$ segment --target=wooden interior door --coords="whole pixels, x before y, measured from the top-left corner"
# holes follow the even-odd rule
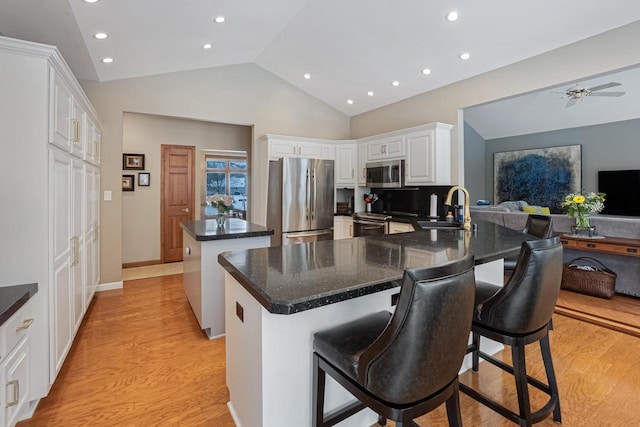
[[[171,145],[162,145],[161,198],[161,256],[163,262],[183,261],[183,247],[181,222],[194,220],[194,213],[195,147],[191,146]]]

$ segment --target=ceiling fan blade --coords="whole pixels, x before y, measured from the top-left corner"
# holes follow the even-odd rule
[[[593,87],[588,89],[589,91],[593,92],[609,88],[619,86],[622,84],[615,82],[611,82],[609,83]]]
[[[576,104],[578,100],[578,98],[572,98],[566,103],[565,108],[570,107]]]
[[[624,92],[596,92],[598,93],[593,93],[589,96],[596,96],[613,97],[617,97],[622,96],[626,93]]]

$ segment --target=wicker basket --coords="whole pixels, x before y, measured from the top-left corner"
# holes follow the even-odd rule
[[[563,265],[563,272],[561,289],[580,293],[597,297],[609,299],[615,294],[615,285],[617,274],[596,259],[588,257],[578,257]]]

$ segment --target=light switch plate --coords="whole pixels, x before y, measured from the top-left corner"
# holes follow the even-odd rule
[[[104,193],[104,201],[111,201],[112,199],[112,191],[108,190],[105,190]]]

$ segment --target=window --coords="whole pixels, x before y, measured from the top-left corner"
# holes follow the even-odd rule
[[[216,194],[228,194],[233,196],[234,200],[232,214],[236,216],[246,219],[247,204],[248,174],[246,158],[237,157],[231,158],[225,158],[217,156],[206,156],[206,196],[210,196]],[[207,205],[204,217],[210,217],[214,216],[218,213],[216,208]]]

